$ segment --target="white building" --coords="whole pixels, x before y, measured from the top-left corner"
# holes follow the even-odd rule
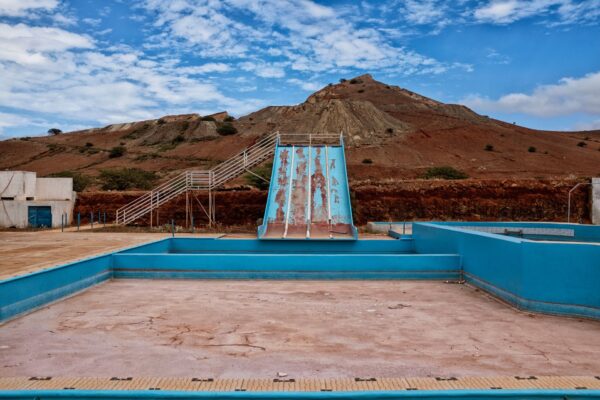
[[[63,219],[66,214],[67,223],[71,222],[76,195],[73,189],[73,178],[37,178],[36,172],[14,171],[0,171],[0,226],[20,228],[33,227],[60,227]]]

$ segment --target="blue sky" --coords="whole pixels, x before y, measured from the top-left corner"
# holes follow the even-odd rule
[[[378,80],[397,85],[445,102],[462,103],[483,114],[539,129],[600,129],[600,0],[455,0],[321,1],[293,0],[0,0],[0,138],[42,134],[52,126],[66,131],[180,113],[209,113],[226,110],[238,117],[268,105],[287,105],[302,102],[309,94],[331,82],[369,72]]]

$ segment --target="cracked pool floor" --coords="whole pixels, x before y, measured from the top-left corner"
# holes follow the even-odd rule
[[[600,371],[600,322],[519,312],[472,287],[433,281],[282,281],[116,280],[110,281],[0,326],[0,376],[195,376],[219,378],[274,377],[281,372],[291,377],[424,376],[558,375],[598,375]]]

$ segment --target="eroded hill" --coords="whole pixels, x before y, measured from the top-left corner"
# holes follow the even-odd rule
[[[533,130],[482,116],[463,106],[442,103],[398,87],[376,81],[367,74],[324,88],[308,97],[305,102],[297,105],[268,107],[233,121],[225,112],[206,117],[195,114],[163,117],[159,119],[127,123],[51,136],[15,139],[0,142],[0,168],[36,171],[41,175],[67,171],[75,171],[95,177],[100,170],[126,166],[157,172],[163,180],[187,168],[209,168],[254,142],[258,136],[271,132],[343,132],[348,146],[347,156],[351,180],[385,181],[418,177],[431,166],[451,165],[476,178],[531,178],[600,175],[600,132],[553,132]],[[120,155],[112,151],[116,147],[121,148]]]

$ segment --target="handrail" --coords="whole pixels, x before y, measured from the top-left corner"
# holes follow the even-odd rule
[[[116,223],[125,224],[133,221],[190,189],[199,190],[212,190],[241,175],[251,168],[260,164],[273,154],[277,143],[285,145],[297,145],[308,144],[312,146],[325,145],[340,145],[344,142],[342,135],[325,133],[321,134],[293,133],[285,133],[273,132],[263,136],[255,143],[209,170],[190,170],[184,171],[126,205],[117,210]]]
[[[192,188],[198,190],[211,190],[242,174],[248,169],[257,165],[273,154],[276,141],[280,135],[277,131],[264,136],[255,143],[241,152],[234,155],[220,164],[208,170],[189,170],[181,173],[117,210],[116,222],[123,224],[131,222],[165,203]]]

